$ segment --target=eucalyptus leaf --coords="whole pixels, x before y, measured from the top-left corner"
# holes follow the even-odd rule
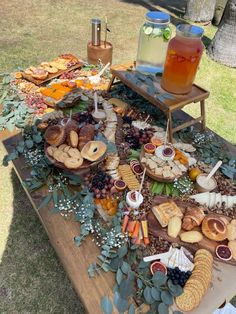
[[[173,303],[173,298],[169,291],[162,291],[161,294],[161,298],[162,302],[166,304],[167,305],[172,305]]]
[[[110,268],[108,264],[107,263],[103,263],[101,266],[102,269],[106,272],[110,271]]]
[[[151,294],[153,299],[157,301],[160,301],[161,299],[161,292],[158,288],[154,287],[152,287],[151,290]]]
[[[140,290],[141,288],[142,290],[143,284],[142,280],[138,278],[137,281],[137,286]]]
[[[123,274],[121,270],[119,268],[116,274],[116,280],[118,284],[119,286],[122,281],[123,279]]]
[[[88,274],[90,278],[94,277],[95,276],[94,269],[94,265],[92,264],[90,264],[88,268]]]
[[[133,281],[127,279],[123,279],[121,283],[119,288],[119,292],[122,298],[126,298],[125,299],[131,296],[133,293],[134,288]]]
[[[108,297],[106,296],[104,296],[101,301],[101,308],[104,314],[112,314],[113,307],[112,303]]]
[[[179,311],[173,311],[173,314],[183,314],[183,312]]]
[[[51,200],[52,196],[51,194],[50,194],[46,196],[41,203],[37,209],[38,210],[39,210],[47,205],[48,205]]]
[[[146,262],[142,260],[139,264],[138,267],[139,269],[143,269],[149,267],[150,263],[148,262]]]
[[[128,274],[131,269],[130,265],[126,262],[124,260],[121,267],[121,269],[124,274]]]
[[[167,283],[170,293],[175,297],[180,296],[183,292],[183,288],[179,285],[174,285],[173,282],[169,279]]]
[[[169,309],[164,303],[160,303],[158,306],[158,314],[169,314]]]
[[[160,271],[156,271],[158,272],[155,272],[152,278],[152,281],[155,287],[159,287],[165,284],[167,280],[167,276],[161,272]]]
[[[74,239],[74,243],[78,246],[82,245],[81,244],[82,239],[81,236],[75,236]]]
[[[124,313],[129,308],[129,304],[127,300],[121,297],[121,296],[117,290],[114,294],[114,297],[113,302],[117,309],[120,313]]]
[[[128,313],[129,314],[135,314],[135,307],[133,303],[132,303],[129,308]]]
[[[151,287],[146,286],[143,292],[143,296],[145,300],[145,301],[147,304],[151,304],[155,301],[152,296],[151,291]]]
[[[25,143],[27,147],[27,148],[31,149],[33,147],[34,143],[32,140],[26,140]]]
[[[119,258],[123,258],[127,253],[128,251],[127,246],[122,246],[124,247],[120,247],[118,250],[118,254]]]

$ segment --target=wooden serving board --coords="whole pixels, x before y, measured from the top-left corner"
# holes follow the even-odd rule
[[[140,164],[143,169],[146,168],[146,174],[151,178],[156,181],[166,183],[174,182],[175,179],[178,179],[184,175],[184,173],[180,174],[182,175],[176,176],[172,179],[165,178],[162,176],[158,176],[154,174],[156,173],[153,173],[151,169],[150,169],[143,163],[141,161],[144,156],[145,152],[143,148],[142,148],[141,152],[139,156],[139,158]]]
[[[22,74],[23,78],[33,83],[38,86],[47,82],[53,79],[58,77],[62,74],[66,72],[70,72],[71,71],[82,67],[83,65],[83,63],[82,62],[78,62],[78,63],[65,70],[60,70],[56,73],[49,73],[47,78],[43,80],[39,80],[34,78],[30,75],[29,75],[24,72],[22,72]]]
[[[188,249],[193,253],[194,253],[199,249],[205,249],[212,253],[214,259],[219,262],[223,262],[232,265],[236,266],[236,262],[232,259],[229,261],[223,261],[216,256],[215,252],[215,248],[220,244],[227,244],[227,241],[222,241],[218,242],[211,240],[207,238],[203,235],[203,238],[200,242],[196,243],[189,243],[181,241],[180,237],[175,238],[169,237],[167,231],[167,227],[163,228],[159,223],[154,214],[153,214],[151,210],[147,217],[148,221],[148,227],[149,233],[155,237],[159,237],[159,236],[168,241],[172,243],[176,243],[187,248]],[[163,203],[164,202],[168,201],[168,197],[163,197]],[[201,231],[199,227],[192,229],[197,231]],[[174,200],[177,205],[178,205],[178,200]],[[162,197],[158,197],[159,201]],[[156,205],[155,202],[155,198],[154,201],[154,206]],[[186,230],[182,230],[181,232],[185,231]]]

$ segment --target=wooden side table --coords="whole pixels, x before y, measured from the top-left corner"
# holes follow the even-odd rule
[[[182,129],[190,126],[195,124],[199,122],[201,123],[201,130],[204,131],[206,126],[205,115],[205,99],[209,97],[209,92],[195,84],[193,85],[192,90],[189,94],[183,95],[178,95],[169,93],[162,89],[160,85],[161,77],[158,77],[150,75],[145,75],[141,73],[134,70],[129,70],[130,65],[118,65],[112,66],[111,70],[112,76],[110,83],[108,87],[108,92],[115,83],[116,79],[124,84],[146,99],[165,113],[166,116],[169,121],[169,141],[172,142],[174,133]],[[177,126],[178,127],[173,128],[172,119],[172,113],[178,110],[191,103],[199,103],[201,115],[197,118],[193,118],[193,119]]]

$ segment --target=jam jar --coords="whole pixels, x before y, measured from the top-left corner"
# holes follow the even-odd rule
[[[146,20],[140,29],[138,49],[136,63],[136,68],[138,71],[150,73],[162,73],[167,51],[168,43],[171,37],[171,31],[169,26],[170,20],[170,16],[166,13],[159,11],[151,11],[146,14]]]
[[[176,29],[176,36],[170,40],[168,47],[163,76],[161,82],[161,87],[169,92],[176,94],[186,94],[191,91],[193,82],[199,65],[204,48],[201,38],[203,34],[203,29],[200,27],[187,24],[179,24]]]

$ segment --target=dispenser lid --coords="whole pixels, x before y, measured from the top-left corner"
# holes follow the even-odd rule
[[[97,18],[92,18],[91,20],[91,24],[101,24],[101,20]]]
[[[146,19],[151,22],[156,23],[166,23],[170,22],[170,15],[166,13],[159,11],[151,11],[146,14]]]
[[[176,26],[177,34],[187,37],[195,38],[199,38],[202,37],[204,30],[204,29],[198,26],[187,24],[180,24]]]

